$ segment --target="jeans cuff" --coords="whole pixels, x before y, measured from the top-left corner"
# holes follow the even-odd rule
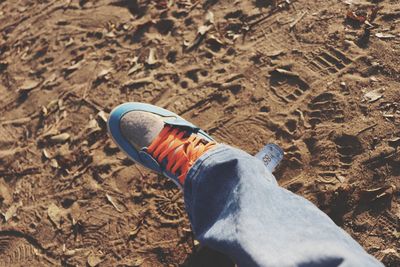
[[[189,170],[186,177],[185,182],[183,186],[184,196],[184,200],[187,212],[190,218],[191,210],[191,194],[192,190],[190,190],[190,187],[192,187],[192,181],[195,180],[206,166],[209,161],[212,160],[213,156],[217,154],[224,153],[225,153],[233,148],[229,146],[224,144],[217,144],[217,145],[209,150],[196,160],[193,165]]]

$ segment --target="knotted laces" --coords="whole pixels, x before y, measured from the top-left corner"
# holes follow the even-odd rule
[[[148,148],[148,152],[161,164],[166,157],[167,159],[167,164],[166,169],[174,175],[178,175],[179,182],[183,185],[187,174],[190,168],[197,159],[209,149],[216,145],[216,143],[207,141],[193,132],[190,136],[187,131],[178,128],[174,128],[168,125],[167,124],[151,144]]]

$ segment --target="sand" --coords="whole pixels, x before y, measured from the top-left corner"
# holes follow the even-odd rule
[[[275,174],[280,185],[312,201],[349,233],[370,253],[389,266],[400,266],[399,188],[400,166],[400,7],[399,1],[321,1],[292,1],[142,0],[56,1],[0,0],[0,218],[0,266],[232,266],[231,262],[223,256],[199,245],[193,236],[184,208],[182,193],[169,181],[134,164],[115,146],[107,135],[106,124],[108,113],[118,104],[129,101],[147,102],[172,110],[201,127],[218,140],[254,154],[268,142],[277,143],[285,150],[285,158]]]

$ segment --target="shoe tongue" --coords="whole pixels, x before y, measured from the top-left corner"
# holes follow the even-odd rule
[[[124,115],[121,119],[120,125],[122,133],[134,147],[140,150],[144,147],[148,147],[152,142],[158,135],[164,127],[164,122],[161,117],[155,114],[147,112],[141,111],[132,111]]]

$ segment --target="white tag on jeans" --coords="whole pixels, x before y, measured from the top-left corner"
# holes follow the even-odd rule
[[[261,160],[267,168],[269,170],[270,170],[272,173],[283,158],[284,154],[283,150],[277,145],[275,144],[267,144],[262,150],[255,155],[255,157]]]

